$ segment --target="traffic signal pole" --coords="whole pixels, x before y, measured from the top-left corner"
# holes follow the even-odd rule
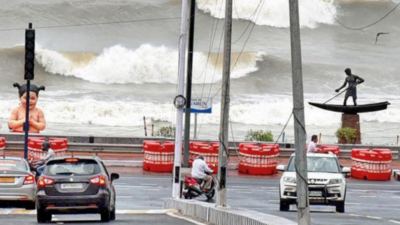
[[[25,133],[24,154],[24,158],[28,160],[28,148],[29,126],[29,119],[30,91],[30,80],[34,80],[34,71],[35,49],[35,31],[32,27],[32,23],[29,23],[29,27],[25,32],[25,67],[24,79],[27,80],[26,104],[26,115],[25,121],[23,125],[23,128]]]

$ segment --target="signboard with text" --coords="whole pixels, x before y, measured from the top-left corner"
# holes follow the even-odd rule
[[[192,98],[191,101],[191,113],[208,113],[208,114],[212,113],[212,99],[210,98]],[[184,111],[185,113],[185,109],[184,107]]]

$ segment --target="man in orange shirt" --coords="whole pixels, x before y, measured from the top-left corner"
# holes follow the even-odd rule
[[[45,90],[45,86],[38,87],[32,84],[30,86],[30,91],[29,114],[29,133],[38,133],[46,128],[46,123],[44,115],[42,110],[36,106],[40,90]],[[22,86],[17,83],[13,85],[19,89],[20,106],[14,108],[8,120],[8,125],[10,129],[14,132],[24,132],[23,126],[25,122],[26,118],[26,112],[27,98],[26,94],[27,90],[27,85],[23,84]]]

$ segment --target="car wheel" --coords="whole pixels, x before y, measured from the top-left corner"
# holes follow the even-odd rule
[[[116,218],[116,202],[114,197],[114,199],[113,209],[110,213],[110,220],[115,220]]]
[[[289,211],[290,207],[290,203],[289,205],[287,202],[280,200],[280,211]]]
[[[37,222],[39,223],[43,223],[50,222],[52,217],[53,216],[49,213],[47,213],[43,210],[41,210],[37,209]]]
[[[25,209],[27,210],[31,210],[35,209],[35,202],[27,202],[25,205]]]
[[[101,212],[101,221],[104,222],[109,222],[111,218],[111,214],[110,209],[106,208],[108,209],[105,209],[105,210]]]
[[[116,209],[114,208],[110,213],[110,220],[112,220],[112,221],[116,219]]]
[[[344,213],[345,211],[345,202],[343,201],[344,202],[339,202],[336,206],[336,212],[340,213]]]

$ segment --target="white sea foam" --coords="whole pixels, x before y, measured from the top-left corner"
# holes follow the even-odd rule
[[[101,54],[97,56],[92,54],[82,53],[63,53],[38,47],[36,54],[36,59],[44,68],[49,73],[67,76],[73,76],[90,82],[110,84],[115,83],[121,84],[134,83],[177,83],[178,65],[178,51],[163,46],[155,47],[147,44],[143,44],[137,49],[131,50],[119,45],[105,49]],[[210,83],[220,81],[222,77],[222,66],[221,56],[219,61],[207,60],[207,54],[199,52],[194,53],[193,76],[199,79],[193,79],[193,83]],[[256,63],[263,59],[264,52],[251,52],[242,54],[231,75],[232,78],[239,78],[258,70]],[[204,75],[203,71],[208,71]],[[216,73],[213,77],[214,70]]]
[[[250,20],[259,25],[264,25],[276,27],[289,27],[289,5],[287,0],[275,0],[271,1],[263,0],[238,0],[233,2],[233,18],[238,19]],[[300,25],[303,27],[314,28],[319,24],[333,24],[337,12],[337,8],[333,1],[325,0],[299,0]],[[198,0],[197,5],[203,12],[207,13],[216,18],[224,18],[225,14],[225,0]]]
[[[152,102],[130,101],[108,101],[96,100],[90,97],[86,97],[77,99],[55,100],[46,96],[42,96],[38,106],[45,112],[46,120],[50,123],[83,124],[129,127],[143,125],[143,115],[150,120],[171,122],[175,123],[176,110],[170,102],[164,102],[160,103]],[[232,122],[249,125],[284,125],[292,111],[293,104],[291,96],[269,96],[249,96],[238,99],[232,98],[230,106],[230,117]],[[341,118],[341,114],[322,110],[305,104],[305,114],[306,126],[323,126],[340,125]],[[361,114],[359,119],[363,122],[396,123],[400,123],[400,107],[390,105],[387,110]],[[0,118],[4,119],[8,118],[13,107],[18,106],[18,100],[9,100],[11,97],[0,98]],[[220,102],[217,100],[213,100],[213,113],[204,115],[201,121],[205,124],[220,124]],[[305,102],[312,101],[320,102],[320,99],[307,99],[306,97]],[[293,125],[293,117],[289,123]]]

